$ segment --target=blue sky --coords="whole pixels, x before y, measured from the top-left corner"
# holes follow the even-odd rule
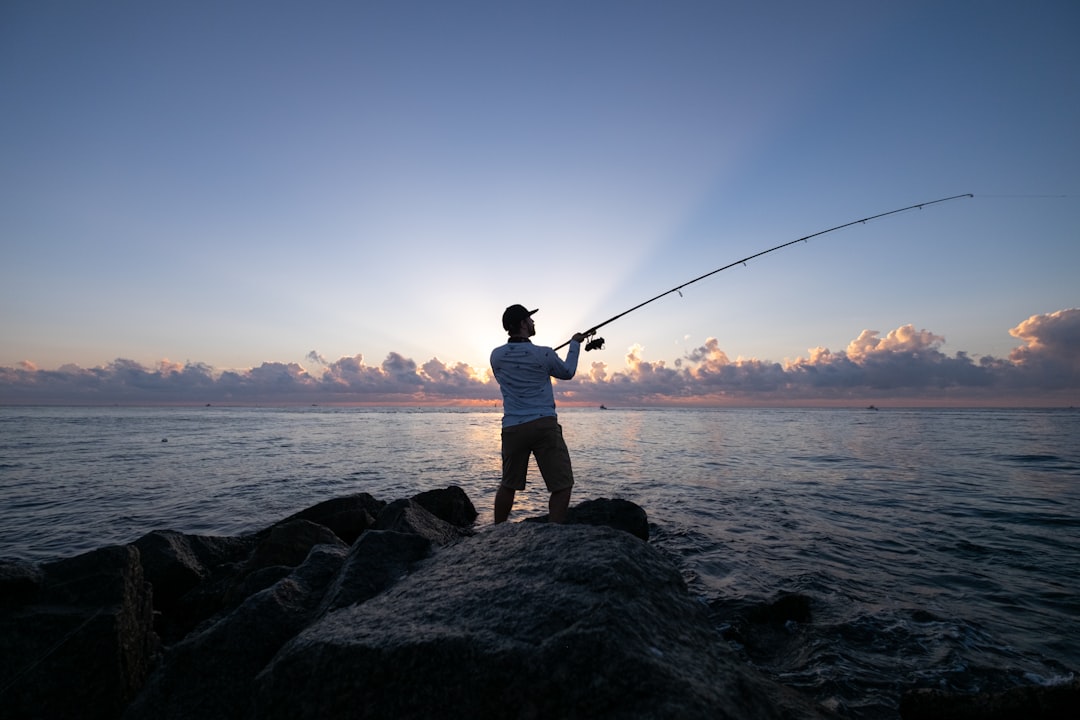
[[[504,339],[498,316],[512,302],[538,307],[536,342],[552,345],[689,279],[766,248],[861,217],[965,192],[976,196],[885,218],[814,239],[699,282],[604,327],[606,350],[583,354],[577,386],[561,385],[563,400],[695,398],[787,399],[938,398],[945,388],[958,402],[1043,396],[1049,404],[1080,401],[1080,300],[1075,270],[1080,266],[1080,6],[1073,2],[621,2],[188,2],[9,2],[0,7],[0,243],[0,401],[274,399],[274,387],[296,400],[491,399],[484,381],[490,349]],[[805,381],[819,365],[859,371],[842,392]],[[888,359],[896,380],[867,372],[869,357]],[[727,373],[756,382],[704,383]],[[677,382],[650,387],[648,379],[673,373]]]

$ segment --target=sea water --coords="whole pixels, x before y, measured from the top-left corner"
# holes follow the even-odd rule
[[[648,512],[653,544],[680,566],[692,593],[708,606],[720,630],[787,594],[808,602],[811,615],[784,624],[751,651],[738,633],[725,632],[731,647],[766,673],[853,717],[896,718],[899,697],[907,688],[932,687],[971,692],[1068,681],[1080,667],[1080,412],[1072,410],[762,409],[568,409],[559,412],[576,471],[575,499],[625,497]],[[499,413],[496,409],[188,408],[6,408],[0,408],[0,557],[42,562],[137,538],[156,528],[225,536],[255,531],[321,500],[361,491],[388,501],[451,485],[462,486],[481,513],[478,526],[488,525],[499,471]],[[547,494],[533,465],[527,490],[519,494],[512,520],[546,512]]]

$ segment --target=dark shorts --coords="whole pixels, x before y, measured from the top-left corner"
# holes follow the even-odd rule
[[[502,485],[515,490],[524,490],[530,455],[534,455],[541,474],[549,491],[555,492],[571,488],[574,483],[569,453],[562,434],[562,429],[555,417],[546,417],[502,429]]]

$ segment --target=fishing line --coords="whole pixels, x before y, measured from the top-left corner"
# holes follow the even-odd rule
[[[681,289],[723,271],[739,265],[744,265],[749,261],[792,245],[854,225],[861,224],[880,218],[899,213],[961,198],[973,198],[973,194],[967,193],[925,202],[855,220],[793,240],[759,252],[733,262],[692,279],[628,309],[600,323],[581,333],[587,338],[595,335],[600,328],[669,294],[678,292],[681,297]],[[604,338],[597,337],[586,344],[586,350],[603,349]],[[554,349],[558,350],[569,344],[569,340]]]
[[[979,198],[1014,199],[1024,199],[1029,198],[1040,199],[1068,199],[1074,197],[1066,194],[979,194]]]

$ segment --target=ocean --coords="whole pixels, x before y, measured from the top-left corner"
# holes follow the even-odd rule
[[[901,693],[922,686],[968,692],[1071,681],[1080,666],[1080,410],[816,409],[566,409],[559,410],[577,478],[572,502],[601,497],[629,499],[647,510],[654,545],[680,566],[692,593],[706,604],[729,645],[762,671],[852,718],[895,718]],[[0,557],[42,562],[137,538],[152,530],[169,528],[192,534],[235,535],[257,530],[321,500],[361,491],[388,501],[451,485],[462,486],[481,513],[478,526],[488,525],[499,472],[499,411],[494,409],[246,408],[0,408],[0,414]],[[810,614],[748,642],[746,617],[789,594],[808,604]],[[534,465],[510,520],[546,513],[547,494]]]

